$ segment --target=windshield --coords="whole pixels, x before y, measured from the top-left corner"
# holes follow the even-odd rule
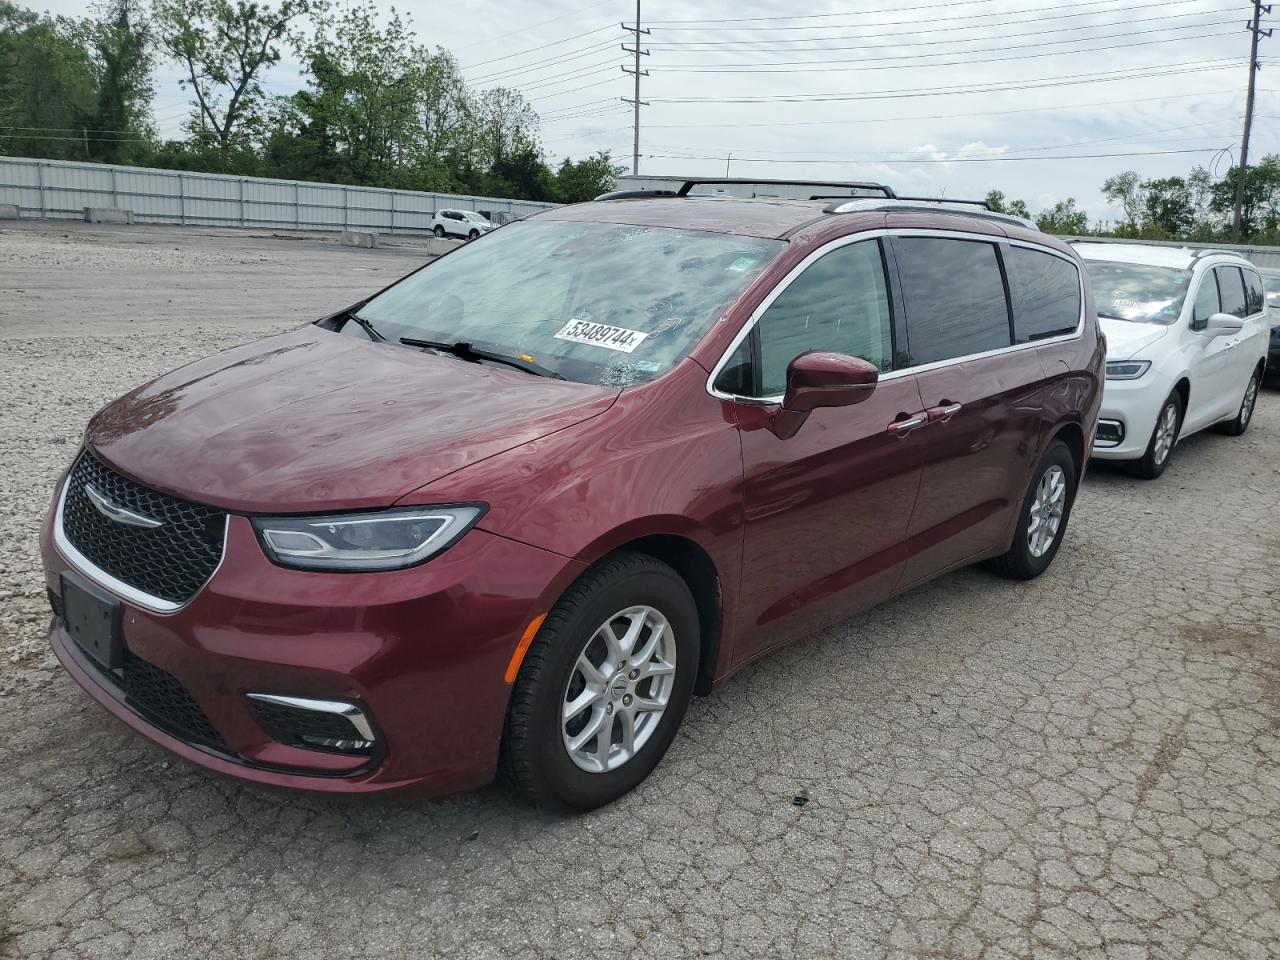
[[[389,340],[405,337],[464,343],[538,364],[570,380],[622,387],[653,379],[673,367],[714,324],[726,308],[785,245],[783,241],[662,228],[545,220],[515,221],[427,266],[367,302],[358,313]]]
[[[489,222],[487,219],[478,213],[474,212],[464,212],[464,216],[471,221],[484,224]]]
[[[1087,268],[1099,316],[1131,321],[1169,325],[1174,323],[1180,314],[1188,289],[1192,274],[1189,269],[1093,260],[1088,260]]]

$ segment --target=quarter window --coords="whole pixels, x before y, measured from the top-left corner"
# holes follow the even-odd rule
[[[1217,280],[1214,272],[1208,271],[1202,276],[1193,306],[1191,329],[1199,331],[1206,329],[1209,317],[1221,311]]]
[[[761,397],[779,396],[785,392],[787,369],[794,357],[809,350],[821,349],[861,357],[887,372],[892,366],[892,324],[883,258],[879,242],[872,239],[843,246],[818,259],[786,287],[762,315],[756,328],[761,366]]]
[[[1242,270],[1246,292],[1246,309],[1248,315],[1256,314],[1262,311],[1265,304],[1265,294],[1262,283],[1258,275],[1248,270]]]
[[[1011,345],[1010,315],[1000,263],[994,243],[941,238],[906,237],[893,241],[905,304],[910,360],[916,365],[977,354]]]
[[[1061,257],[1028,248],[1012,246],[1006,249],[1006,263],[1016,281],[1020,294],[1014,320],[1015,343],[1024,343],[1058,335],[1074,333],[1079,323],[1081,307],[1080,279],[1077,267]]]
[[[1248,316],[1241,270],[1237,267],[1228,267],[1222,266],[1215,269],[1220,292],[1222,312],[1241,318]]]

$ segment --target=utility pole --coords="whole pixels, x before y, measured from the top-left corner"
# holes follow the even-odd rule
[[[640,57],[650,55],[649,49],[641,50],[640,41],[642,34],[648,35],[652,31],[641,28],[641,0],[636,0],[636,17],[634,26],[629,26],[625,23],[621,24],[622,29],[634,34],[635,48],[630,48],[623,44],[622,51],[634,54],[634,68],[622,67],[622,72],[634,75],[634,98],[621,98],[624,103],[632,104],[634,108],[634,127],[632,176],[638,175],[640,124],[640,107],[649,105],[640,99],[640,76],[648,76],[648,71],[642,71],[640,67]]]
[[[1255,98],[1255,78],[1259,69],[1258,58],[1259,39],[1264,36],[1270,38],[1273,30],[1260,28],[1261,15],[1271,13],[1271,6],[1262,4],[1261,0],[1253,0],[1254,11],[1252,19],[1247,28],[1251,34],[1251,53],[1240,161],[1237,170],[1237,182],[1232,223],[1232,243],[1239,243],[1242,226],[1242,210],[1246,184],[1248,152]]]

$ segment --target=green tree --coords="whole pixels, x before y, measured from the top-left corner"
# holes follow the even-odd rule
[[[1136,171],[1126,171],[1109,178],[1102,184],[1102,194],[1109,202],[1120,205],[1124,214],[1124,220],[1118,225],[1120,234],[1136,235],[1141,229],[1147,209],[1145,185]]]
[[[985,198],[988,205],[994,212],[1003,213],[1029,220],[1033,219],[1025,201],[1019,199],[1007,200],[1003,191],[994,189],[989,191]]]
[[[0,154],[47,157],[57,159],[89,159],[90,138],[100,135],[92,122],[96,100],[94,65],[82,42],[82,26],[72,19],[37,14],[0,0]]]
[[[1064,235],[1082,235],[1088,233],[1088,214],[1077,207],[1073,197],[1057,202],[1053,208],[1042,211],[1036,218],[1037,227],[1043,232]]]
[[[566,157],[556,172],[554,188],[554,200],[565,203],[574,203],[587,201],[613,189],[618,176],[626,172],[627,167],[614,163],[608,151],[601,151],[592,156],[576,162]]]
[[[109,0],[100,10],[100,18],[88,25],[88,47],[95,76],[97,98],[91,122],[101,139],[91,142],[90,153],[93,159],[112,163],[131,162],[146,155],[152,131],[148,120],[149,106],[153,93],[149,77],[152,64],[150,26],[141,15],[136,0]]]
[[[1259,163],[1248,168],[1242,206],[1242,233],[1247,240],[1268,241],[1280,239],[1280,155],[1268,154]],[[1232,167],[1223,179],[1213,184],[1211,188],[1210,209],[1226,218],[1233,210],[1237,184],[1240,178],[1239,167]]]
[[[1182,238],[1190,232],[1195,222],[1195,206],[1187,181],[1180,177],[1169,177],[1145,181],[1142,185],[1145,203],[1145,219],[1158,238],[1169,239]]]
[[[193,93],[197,110],[187,125],[193,136],[209,135],[222,147],[227,147],[235,138],[250,135],[261,122],[266,96],[260,82],[265,71],[281,60],[280,44],[291,41],[294,21],[311,9],[311,0],[283,0],[278,8],[248,0],[155,0],[153,15],[158,41],[170,59],[180,64],[184,77],[179,84]]]

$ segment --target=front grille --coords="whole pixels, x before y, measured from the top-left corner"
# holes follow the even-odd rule
[[[226,518],[225,512],[149,489],[112,471],[87,451],[80,456],[69,476],[62,516],[63,533],[76,549],[103,571],[149,595],[175,603],[185,603],[206,583],[222,557]],[[161,526],[150,529],[119,522],[104,515],[87,497],[84,486],[89,485],[114,505],[160,522]]]
[[[374,743],[361,739],[361,735],[348,719],[337,714],[301,708],[262,700],[250,699],[249,704],[260,726],[275,741],[292,746],[347,754],[366,755],[372,752]]]
[[[227,748],[225,742],[199,705],[180,681],[165,671],[134,654],[126,647],[123,651],[123,687],[127,702],[156,726],[184,741],[201,744],[225,752]]]

